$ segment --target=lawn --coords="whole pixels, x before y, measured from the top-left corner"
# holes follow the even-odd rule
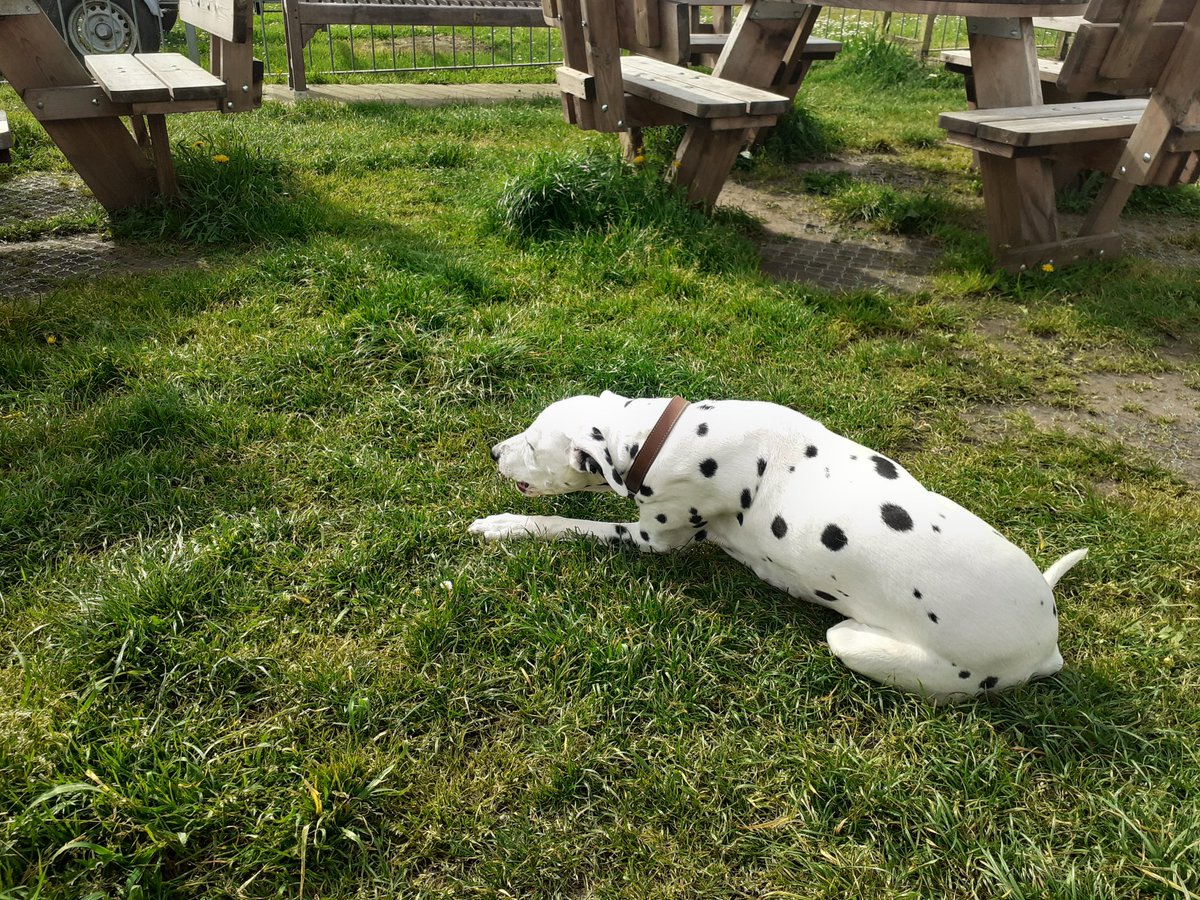
[[[442,109],[305,104],[225,117],[189,115],[174,123],[186,206],[49,223],[45,231],[93,230],[151,248],[199,252],[201,265],[72,283],[36,299],[0,297],[0,897],[451,897],[1150,898],[1200,894],[1200,492],[1152,455],[1102,434],[1045,429],[1021,407],[1080,408],[1079,371],[1178,376],[1200,403],[1200,267],[1140,256],[1069,270],[1002,277],[988,271],[968,153],[941,144],[932,113],[963,106],[961,83],[854,45],[835,64],[816,67],[788,133],[815,153],[883,152],[929,186],[885,191],[866,180],[800,174],[779,143],[737,177],[810,190],[853,227],[915,231],[940,242],[944,259],[927,292],[835,292],[767,279],[757,270],[755,222],[735,212],[698,216],[657,185],[665,136],[649,142],[646,172],[622,169],[613,137],[582,134],[562,123],[557,103]],[[1082,545],[1091,553],[1057,589],[1065,670],[1047,681],[943,709],[848,673],[828,652],[823,634],[837,617],[783,596],[711,546],[659,558],[581,542],[485,544],[466,534],[473,518],[505,510],[626,521],[632,505],[611,495],[525,499],[498,478],[487,451],[555,398],[610,389],[632,396],[745,397],[786,403],[879,450],[991,523],[1043,565]],[[22,152],[0,180],[67,169],[9,89],[0,90]],[[1200,193],[1142,194],[1135,216],[1177,223],[1174,246],[1197,248]],[[973,427],[977,411],[1017,409],[1000,430]]]

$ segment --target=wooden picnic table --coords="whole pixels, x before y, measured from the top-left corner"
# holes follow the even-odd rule
[[[826,6],[966,17],[971,56],[975,70],[977,107],[990,108],[1042,104],[1042,98],[1033,17],[1061,17],[1083,15],[1087,3],[1054,0],[827,0]],[[768,90],[796,41],[804,42],[821,7],[795,0],[746,0],[712,75]],[[981,173],[989,235],[993,245],[1028,243],[1050,238],[1057,232],[1053,180],[1048,168],[1031,159],[980,158]],[[713,205],[742,146],[742,132],[713,128],[711,123],[699,121],[689,125],[676,157],[676,178],[694,202]]]

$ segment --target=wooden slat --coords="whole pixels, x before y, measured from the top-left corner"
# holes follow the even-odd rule
[[[1084,22],[1084,16],[1053,16],[1051,17],[1033,17],[1033,24],[1035,28],[1050,30],[1068,33],[1076,33]]]
[[[1040,117],[1052,117],[1065,120],[1075,116],[1088,117],[1098,115],[1118,115],[1128,113],[1139,116],[1148,104],[1145,99],[1132,98],[1102,101],[1083,101],[1072,103],[1031,106],[991,108],[942,113],[939,117],[939,126],[947,130],[972,135],[978,134],[981,127],[1003,122],[1017,122]]]
[[[173,100],[211,99],[220,99],[226,95],[226,83],[181,54],[175,53],[156,53],[154,54],[135,54],[134,58],[156,76],[167,88]]]
[[[970,50],[952,50],[940,52],[939,56],[950,71],[966,74],[972,70]],[[1063,60],[1044,58],[1038,58],[1039,79],[1045,83],[1054,83],[1058,81],[1064,64]]]
[[[787,97],[646,57],[632,56],[622,58],[622,72],[626,90],[630,93],[662,104],[699,118],[710,118],[724,116],[752,116],[779,115],[792,105]]]
[[[539,5],[519,6],[492,6],[485,3],[453,5],[438,5],[411,3],[301,2],[295,5],[301,22],[307,24],[413,25],[446,26],[547,27],[544,11]]]
[[[842,43],[838,41],[810,37],[803,47],[802,58],[812,60],[834,60],[843,47]],[[729,39],[729,34],[709,33],[693,33],[690,37],[690,45],[692,53],[720,53]]]
[[[116,102],[163,101],[171,99],[168,89],[145,65],[134,56],[123,54],[106,55],[88,55],[84,57],[84,65],[109,98]]]
[[[1162,70],[1182,31],[1182,24],[1177,22],[1159,22],[1154,24],[1139,43],[1136,56],[1124,55],[1120,63],[1121,77],[1108,77],[1103,74],[1110,52],[1122,27],[1114,24],[1098,25],[1087,23],[1081,28],[1075,43],[1069,52],[1058,83],[1060,88],[1069,93],[1083,93],[1089,91],[1128,95],[1148,92],[1159,80]]]
[[[1060,117],[1041,115],[994,121],[981,125],[975,134],[980,139],[1026,147],[1049,146],[1064,143],[1123,139],[1132,134],[1142,114],[1139,110],[1088,115],[1075,115]]]
[[[245,43],[248,39],[249,8],[252,0],[179,0],[179,19],[229,41],[237,43]]]
[[[1119,24],[1131,13],[1130,7],[1139,4],[1143,0],[1092,0],[1084,16],[1089,22]],[[1195,4],[1195,0],[1164,0],[1157,17],[1160,22],[1181,22],[1186,21]]]

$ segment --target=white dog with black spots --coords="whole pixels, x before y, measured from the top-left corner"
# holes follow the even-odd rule
[[[791,595],[833,609],[847,618],[827,630],[830,650],[853,671],[940,702],[955,702],[1050,675],[1062,668],[1053,586],[1087,551],[1077,549],[1041,573],[1028,555],[971,512],[922,486],[897,463],[791,409],[764,402],[724,400],[694,403],[684,411],[635,494],[624,486],[631,465],[669,401],[665,399],[629,399],[607,392],[565,399],[547,407],[527,430],[496,445],[491,452],[501,471],[526,497],[609,489],[633,497],[640,511],[635,523],[609,523],[549,516],[502,514],[476,520],[469,530],[488,539],[588,537],[662,553],[703,541],[714,542],[769,583]]]

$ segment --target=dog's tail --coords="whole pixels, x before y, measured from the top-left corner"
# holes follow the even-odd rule
[[[1084,548],[1072,552],[1062,557],[1050,566],[1043,574],[1046,581],[1052,590],[1060,579],[1074,566],[1087,555],[1088,550]]]

